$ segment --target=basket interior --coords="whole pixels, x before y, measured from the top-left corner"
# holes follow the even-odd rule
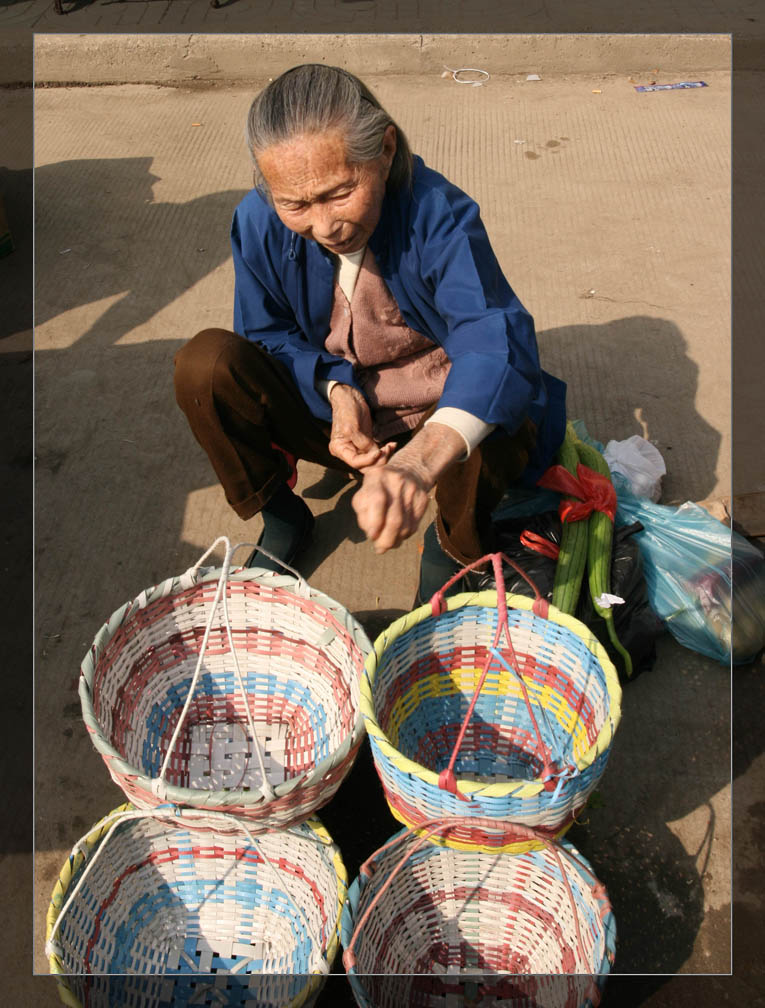
[[[57,937],[65,970],[75,973],[174,974],[307,974],[317,967],[317,957],[327,951],[335,928],[339,901],[338,881],[331,849],[309,839],[293,832],[259,838],[257,850],[241,835],[168,827],[157,821],[143,819],[122,823],[104,846],[62,922]],[[83,870],[82,866],[69,884],[71,893]],[[263,851],[276,871],[263,860]]]
[[[455,762],[455,775],[462,780],[534,780],[542,771],[537,732],[559,765],[573,763],[592,747],[609,716],[609,698],[604,668],[575,632],[526,611],[509,609],[508,621],[517,667],[504,635],[497,646],[501,660],[492,654],[488,673]],[[438,773],[447,765],[494,638],[498,616],[495,608],[464,606],[434,618],[429,617],[402,633],[387,647],[377,665],[372,691],[376,720],[394,748],[415,762]],[[520,669],[536,723],[535,727],[518,678],[513,669]]]
[[[563,974],[581,974],[583,980],[600,971],[613,936],[608,934],[591,889],[593,883],[562,857],[563,870],[571,888],[576,915],[558,864],[548,849],[515,855],[490,855],[428,845],[411,855],[366,922],[356,945],[356,970],[375,1005],[444,1004],[430,999],[471,978],[485,984],[493,974],[524,974],[522,985],[515,979],[515,992],[532,993],[525,981]],[[358,920],[402,856],[409,841],[378,858],[373,880],[363,888],[354,917]],[[388,982],[392,974],[420,975],[407,977],[412,995],[418,991],[423,1000],[401,1000],[402,992]],[[542,1000],[545,1007],[570,1004],[565,984],[556,985],[563,1000]],[[502,997],[513,998],[511,980]],[[577,922],[581,936],[581,948],[576,936]],[[386,974],[382,979],[370,974]]]
[[[273,786],[312,770],[316,763],[331,755],[352,731],[358,713],[358,679],[364,657],[346,629],[326,608],[286,591],[249,581],[229,582],[228,607],[236,653],[267,776]],[[95,667],[92,691],[94,713],[104,737],[130,765],[151,778],[158,775],[190,688],[217,584],[205,581],[188,590],[153,601],[122,624],[100,653]],[[260,764],[251,741],[245,706],[219,605],[191,703],[168,765],[167,782],[176,786],[205,790],[259,790],[262,783]]]

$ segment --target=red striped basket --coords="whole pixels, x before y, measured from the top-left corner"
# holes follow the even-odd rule
[[[486,1008],[500,1004],[510,1008],[592,1008],[597,1005],[615,957],[616,929],[608,894],[586,861],[569,842],[551,840],[534,830],[523,830],[530,842],[525,853],[513,854],[461,850],[445,845],[451,832],[462,824],[459,818],[446,818],[426,823],[420,836],[405,828],[362,864],[359,875],[350,887],[341,920],[343,959],[357,1004],[363,1008],[447,1008],[462,1005]]]
[[[310,587],[294,570],[291,577],[256,568],[230,570],[232,547],[224,536],[185,574],[148,589],[116,611],[98,633],[82,664],[79,692],[85,724],[112,777],[135,807],[146,809],[165,804],[227,812],[247,820],[251,829],[284,828],[307,818],[331,798],[350,769],[363,737],[358,685],[364,659],[371,646],[363,629],[340,604]],[[227,551],[221,569],[202,568],[201,564],[220,541]]]

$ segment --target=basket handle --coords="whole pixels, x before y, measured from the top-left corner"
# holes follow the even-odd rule
[[[530,697],[521,673],[512,642],[508,621],[506,592],[502,566],[503,559],[519,572],[533,589],[536,597],[531,609],[540,617],[547,618],[549,607],[536,585],[515,562],[502,553],[492,553],[469,565],[453,576],[431,600],[433,615],[438,617],[445,609],[444,592],[468,571],[488,560],[492,563],[495,578],[498,615],[496,631],[484,663],[479,680],[461,726],[447,767],[439,773],[438,788],[448,791],[461,801],[469,801],[459,791],[454,771],[454,766],[477,701],[486,679],[493,655],[496,650],[503,631],[505,635],[512,662],[511,672],[515,674],[520,684],[527,710],[537,736],[537,748],[542,759],[545,790],[561,787],[560,769],[553,760],[550,750],[545,744],[532,708]],[[560,780],[554,782],[556,775]]]
[[[228,614],[227,594],[225,590],[228,578],[233,550],[227,536],[222,536],[217,538],[190,571],[195,574],[203,560],[222,542],[225,546],[225,553],[215,595],[208,617],[198,658],[187,696],[180,716],[177,722],[158,776],[151,781],[151,791],[161,802],[167,798],[167,788],[165,777],[169,763],[191,703],[200,673],[218,603],[222,600],[223,617],[236,676],[237,684],[241,693],[252,743],[258,760],[262,783],[262,790],[268,800],[272,801],[276,795],[266,775],[264,757],[256,732],[242,677]]]
[[[416,830],[425,830],[402,856],[372,899],[356,925],[350,941],[343,954],[343,963],[348,973],[355,971],[356,961],[354,948],[367,921],[384,894],[388,890],[411,856],[424,845],[435,833],[448,831],[465,823],[465,819],[461,817],[441,817],[423,821]],[[594,898],[601,904],[600,911],[601,921],[612,909],[604,887],[595,877],[591,870],[578,857],[567,850],[557,841],[534,829],[519,823],[512,823],[513,835],[520,835],[522,839],[539,841],[553,853],[571,905],[576,932],[576,943],[581,961],[585,961],[586,957],[573,893],[561,859],[562,854],[581,868],[594,883],[591,890]],[[368,879],[373,875],[375,861],[385,852],[416,835],[415,829],[407,827],[391,839],[362,864],[358,874]],[[486,818],[470,817],[470,824],[496,829],[498,821]],[[570,958],[569,966],[576,966],[573,955],[569,948]],[[599,990],[593,1003],[597,1005],[600,999]],[[570,968],[561,972],[576,972]]]
[[[512,559],[503,553],[492,553],[472,562],[453,575],[439,590],[435,592],[430,601],[433,616],[436,617],[443,614],[446,609],[445,591],[458,582],[465,574],[491,560],[493,569],[498,597],[498,605],[501,614],[506,607],[505,598],[505,584],[501,561],[508,563],[529,585],[533,591],[535,596],[532,608],[535,614],[543,618],[547,618],[549,610],[549,604],[541,594],[537,586],[521,567]],[[503,599],[500,603],[500,593]]]
[[[104,818],[98,825],[101,829],[98,848],[89,860],[76,884],[58,914],[49,934],[45,947],[46,956],[56,955],[61,958],[61,947],[53,940],[68,910],[88,875],[116,830],[122,823],[129,820],[166,817],[171,813],[180,820],[188,819],[225,820],[234,823],[239,831],[244,833],[252,846],[268,867],[294,909],[303,920],[310,935],[311,929],[308,917],[289,892],[287,887],[278,875],[273,863],[267,856],[243,820],[227,813],[196,809],[181,809],[173,805],[166,805],[148,810],[141,810],[128,807],[116,810]],[[88,847],[87,840],[95,830],[91,830],[76,842],[70,855],[72,859],[79,853],[87,861],[92,848]],[[323,953],[319,949],[316,970],[324,974],[329,973],[329,966]]]

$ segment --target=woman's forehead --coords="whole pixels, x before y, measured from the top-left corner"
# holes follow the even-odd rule
[[[319,134],[302,134],[267,148],[260,153],[257,158],[260,169],[272,193],[297,198],[322,195],[346,181],[353,181],[358,175],[358,166],[347,161],[345,134],[340,130],[335,129]]]

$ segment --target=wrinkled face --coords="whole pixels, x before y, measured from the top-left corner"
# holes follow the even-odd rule
[[[385,133],[382,153],[375,160],[354,164],[347,162],[345,136],[339,128],[320,134],[303,134],[267,148],[258,156],[258,164],[270,192],[275,211],[286,227],[306,238],[313,239],[333,253],[352,253],[364,247],[379,221],[386,183],[396,148],[396,128],[390,124]]]

